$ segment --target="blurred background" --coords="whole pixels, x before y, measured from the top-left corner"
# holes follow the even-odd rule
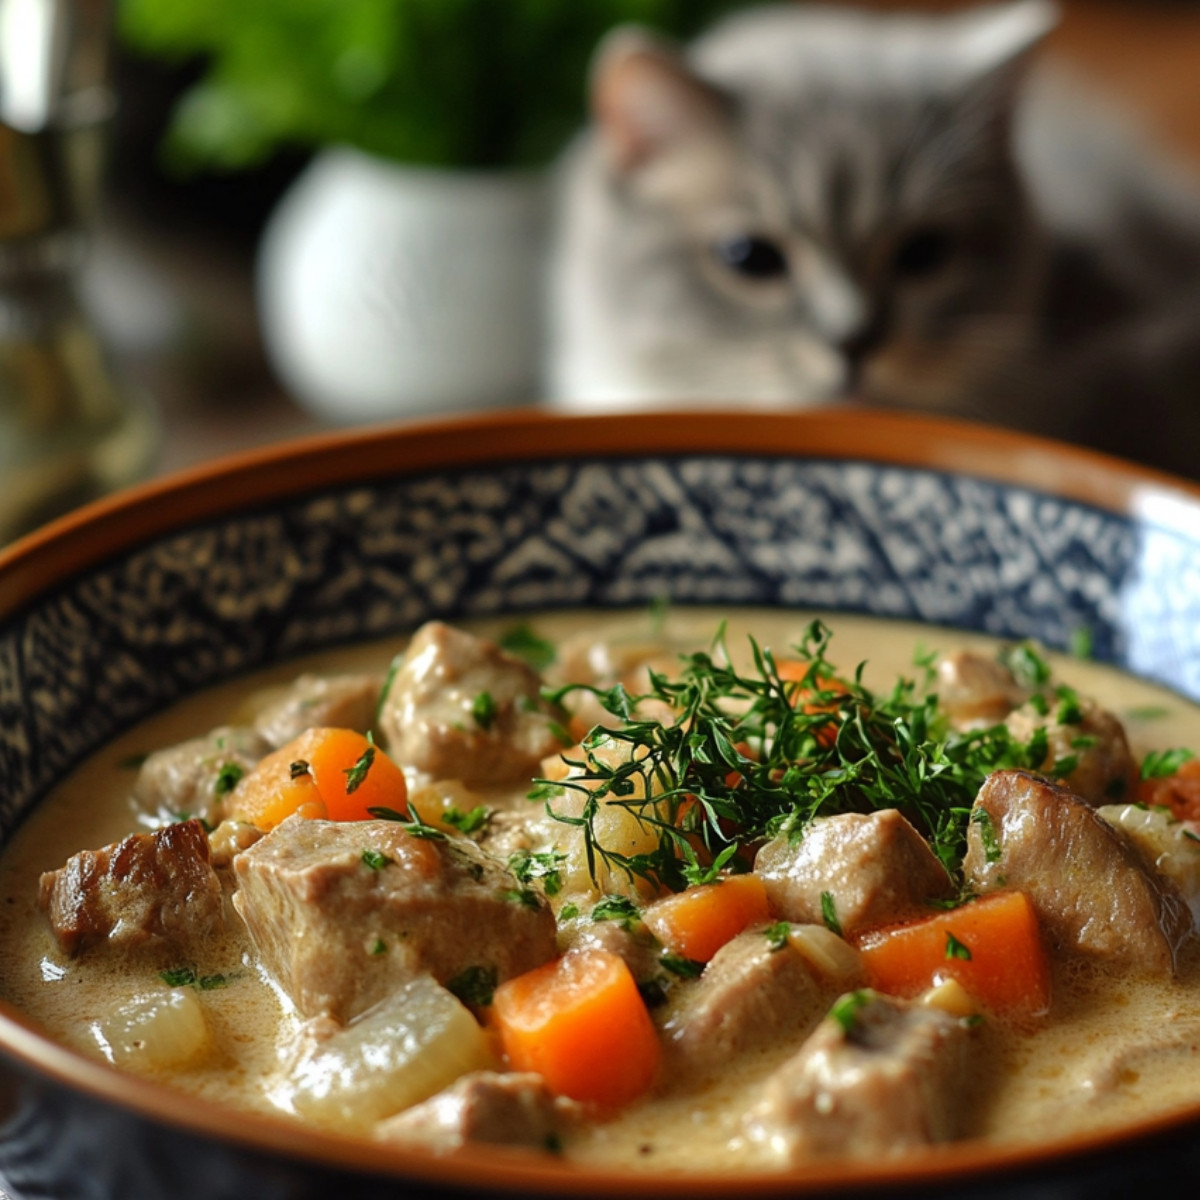
[[[537,401],[536,259],[544,226],[546,169],[583,120],[587,60],[606,27],[636,19],[685,38],[737,0],[114,0],[0,0],[0,542],[101,491],[286,437],[340,425]],[[1047,52],[1071,62],[1134,112],[1182,159],[1200,167],[1200,5],[1182,0],[1067,0]],[[460,221],[413,239],[408,229],[426,209]],[[449,356],[434,321],[444,309],[465,325]],[[859,7],[945,10],[963,5],[907,0]],[[465,287],[491,317],[503,310],[510,324],[497,328],[460,300]],[[420,180],[398,200],[391,177],[407,170]],[[450,193],[436,186],[444,173],[466,184]],[[387,331],[398,316],[412,328],[403,338]]]

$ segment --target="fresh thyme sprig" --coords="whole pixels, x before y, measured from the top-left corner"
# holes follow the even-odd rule
[[[782,675],[773,653],[751,639],[752,667],[743,673],[731,665],[722,628],[708,651],[686,655],[677,679],[651,672],[649,692],[631,697],[621,685],[605,690],[578,683],[545,693],[556,704],[572,691],[590,691],[616,722],[593,730],[582,744],[582,756],[564,758],[572,772],[546,802],[549,815],[582,831],[589,872],[596,881],[598,865],[674,890],[712,874],[712,864],[745,870],[754,845],[782,832],[799,838],[813,818],[896,807],[927,837],[935,853],[953,875],[958,873],[972,801],[988,773],[1007,766],[1031,767],[1031,747],[1002,725],[967,732],[953,731],[938,708],[931,657],[925,656],[921,681],[899,679],[888,695],[876,695],[862,684],[862,665],[847,679],[826,658],[832,631],[814,620],[792,652],[802,669]],[[624,856],[597,836],[596,819],[602,804],[623,806],[657,834],[657,847],[650,853]],[[583,800],[577,816],[562,806],[563,791],[575,791]],[[666,722],[641,715],[644,702],[673,714]]]

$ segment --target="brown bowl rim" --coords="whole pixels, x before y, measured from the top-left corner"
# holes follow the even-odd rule
[[[793,413],[711,410],[592,416],[561,415],[530,409],[328,432],[230,456],[144,484],[81,508],[0,551],[0,620],[9,617],[81,571],[170,531],[280,500],[374,479],[506,461],[704,454],[858,460],[969,475],[1028,488],[1133,517],[1150,499],[1182,503],[1194,522],[1200,518],[1200,485],[1102,454],[1009,430],[959,421],[854,407]],[[761,1197],[968,1183],[1044,1169],[1065,1170],[1091,1155],[1119,1151],[1200,1124],[1200,1103],[1131,1124],[1030,1144],[959,1143],[876,1163],[840,1160],[783,1171],[706,1173],[579,1166],[497,1149],[467,1149],[446,1155],[313,1131],[264,1114],[242,1112],[122,1073],[54,1042],[20,1011],[0,1000],[0,1047],[11,1059],[56,1082],[160,1123],[248,1148],[342,1169],[459,1188],[598,1196],[727,1198],[733,1194]]]

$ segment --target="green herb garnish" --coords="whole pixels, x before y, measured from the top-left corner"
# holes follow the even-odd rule
[[[498,983],[498,972],[495,966],[474,965],[466,968],[446,983],[447,989],[465,1004],[477,1008],[486,1008],[492,1004],[494,993]]]
[[[791,924],[786,921],[779,921],[762,930],[772,952],[781,951],[788,946],[790,940]]]
[[[223,974],[219,973],[200,977],[196,982],[197,987],[201,990],[206,991],[216,990],[227,986],[229,982],[229,978]]]
[[[452,805],[442,812],[442,821],[466,836],[483,829],[491,818],[492,810],[481,804],[464,813]]]
[[[376,938],[370,950],[371,956],[378,956],[387,952],[387,945],[381,937]]]
[[[1141,764],[1140,776],[1142,780],[1168,777],[1178,772],[1183,764],[1196,756],[1191,750],[1181,748],[1152,751],[1146,755]]]
[[[678,955],[665,953],[659,957],[659,964],[668,971],[682,978],[698,978],[702,973],[706,964]]]
[[[599,880],[599,867],[676,891],[695,881],[699,862],[734,862],[734,855],[783,832],[798,838],[816,817],[896,807],[919,829],[952,875],[959,871],[971,806],[985,778],[999,768],[1029,766],[1030,744],[1002,725],[965,731],[954,730],[939,709],[929,667],[921,684],[901,678],[887,694],[874,694],[861,683],[861,668],[846,678],[826,658],[831,632],[816,620],[788,656],[805,664],[802,680],[781,678],[771,651],[751,640],[752,667],[743,672],[731,666],[722,631],[710,651],[685,655],[677,679],[650,672],[649,692],[633,698],[620,686],[605,690],[576,684],[543,694],[555,704],[572,691],[590,692],[616,721],[588,734],[566,780],[540,782],[583,799],[577,816],[547,798],[549,815],[580,830],[592,880]],[[595,822],[603,804],[625,807],[658,836],[652,851],[630,856],[604,842]],[[635,715],[641,699],[667,706],[674,715],[665,722]],[[1036,655],[1028,647],[1011,651],[1027,670],[1040,675]],[[798,687],[822,697],[809,713],[793,702]],[[613,756],[612,745],[628,747],[628,754]]]
[[[947,939],[945,953],[945,959],[956,959],[966,961],[972,961],[972,954],[969,948],[955,937],[951,932],[947,931]]]
[[[218,797],[228,795],[245,775],[245,770],[240,764],[233,762],[224,762],[218,770],[213,787],[213,794]]]
[[[853,1036],[857,1028],[859,1011],[874,1000],[875,993],[869,989],[860,989],[843,995],[835,1002],[830,1011],[829,1015],[841,1028],[846,1037]]]
[[[496,702],[490,692],[482,691],[476,695],[473,701],[471,710],[474,721],[483,730],[490,730],[495,721],[497,714]]]
[[[842,928],[837,916],[835,899],[832,893],[828,891],[823,891],[820,896],[820,902],[823,922],[829,930],[840,937],[842,933]]]
[[[195,983],[197,979],[195,971],[187,967],[176,968],[164,970],[159,973],[159,977],[168,987],[175,988],[189,986]]]
[[[972,813],[970,820],[979,830],[981,842],[984,850],[985,860],[988,864],[998,862],[1002,855],[1001,846],[992,816],[987,810],[979,808]]]
[[[505,651],[521,659],[540,673],[553,663],[557,657],[556,650],[553,644],[536,634],[527,623],[511,628],[500,636],[498,643]]]
[[[345,791],[348,796],[356,791],[366,779],[376,755],[376,749],[372,741],[351,767],[342,770],[346,777]]]
[[[414,805],[409,804],[410,816],[386,806],[369,806],[366,811],[374,818],[399,823],[410,836],[431,840],[448,840],[444,831],[423,821]]]
[[[594,906],[591,912],[591,919],[595,922],[610,920],[619,922],[627,929],[640,918],[640,912],[636,904],[626,897],[615,895],[610,895],[605,897]]]
[[[520,883],[527,885],[535,880],[541,881],[544,893],[549,897],[557,895],[562,889],[561,868],[566,859],[566,855],[555,852],[533,852],[525,850],[519,850],[510,855],[508,862],[509,868]]]
[[[373,871],[380,871],[387,865],[392,862],[391,858],[385,854],[373,848],[365,848],[362,852],[361,859],[366,866]]]

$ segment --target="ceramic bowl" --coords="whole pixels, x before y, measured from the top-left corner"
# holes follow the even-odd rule
[[[879,614],[1066,647],[1085,630],[1095,655],[1200,700],[1200,488],[1088,453],[983,428],[850,409],[799,415],[719,413],[572,418],[517,413],[321,438],[242,457],[134,491],[66,518],[0,554],[0,836],[5,837],[74,764],[134,722],[195,689],[318,648],[408,630],[430,617],[460,618],[561,607],[643,605],[667,595],[675,605],[773,605]],[[21,1013],[0,1006],[0,1173],[16,1196],[101,1200],[290,1200],[467,1194],[659,1197],[807,1196],[827,1192],[1066,1196],[1098,1194],[1136,1177],[1143,1187],[1196,1164],[1200,1109],[1111,1134],[998,1149],[970,1143],[892,1163],[836,1163],[798,1172],[738,1178],[590,1171],[480,1150],[444,1158],[311,1133],[211,1106],[126,1076],[51,1043]]]

